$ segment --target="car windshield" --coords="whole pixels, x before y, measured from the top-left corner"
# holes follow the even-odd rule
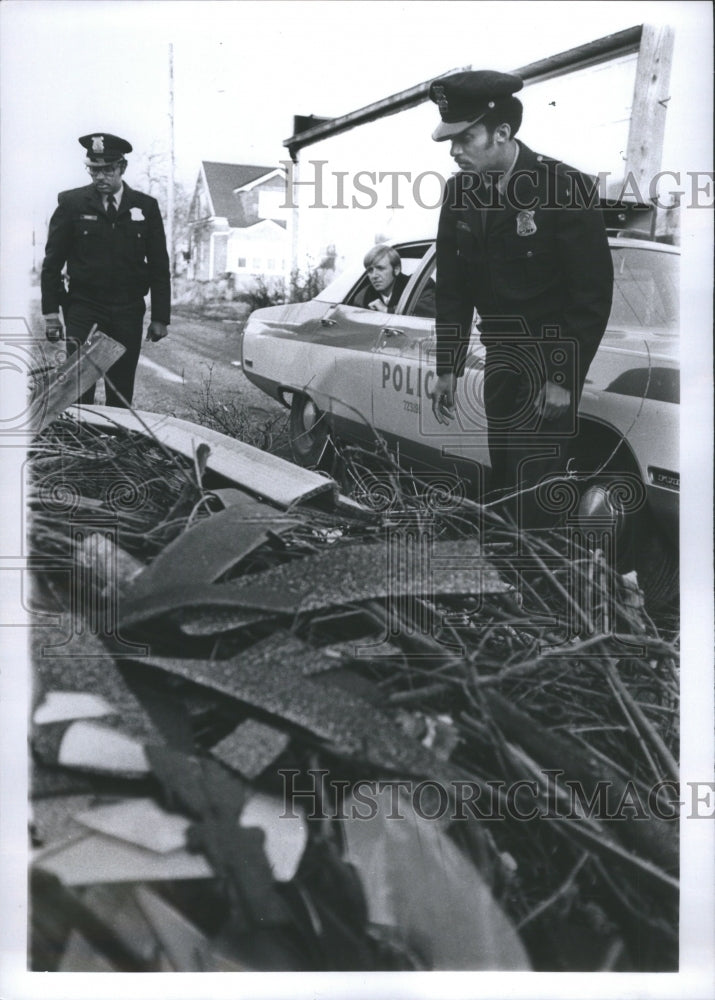
[[[643,248],[617,246],[612,248],[614,267],[614,289],[613,304],[609,323],[609,327],[641,327],[677,330],[679,317],[678,272],[679,257],[674,253]]]

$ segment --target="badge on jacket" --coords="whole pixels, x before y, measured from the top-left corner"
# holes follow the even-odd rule
[[[538,230],[534,220],[535,211],[531,210],[523,210],[518,213],[516,220],[516,231],[518,236],[529,236],[533,234]]]
[[[143,211],[141,207],[132,206],[130,209],[130,213],[131,221],[144,221],[145,217]]]

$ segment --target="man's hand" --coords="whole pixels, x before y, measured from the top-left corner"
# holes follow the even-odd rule
[[[368,309],[372,310],[386,313],[388,309],[387,305],[383,301],[383,300],[379,298],[372,301],[368,304]]]
[[[166,324],[156,321],[152,321],[149,325],[146,336],[147,341],[155,342],[165,338],[168,334],[168,329]]]
[[[447,373],[438,376],[432,394],[432,406],[433,412],[438,422],[446,424],[454,417],[454,402],[456,379],[455,374]]]
[[[64,338],[64,332],[62,322],[59,313],[44,315],[45,327],[45,336],[48,341],[58,341]]]
[[[540,391],[535,404],[537,411],[542,414],[545,420],[554,420],[566,413],[571,401],[571,391],[562,387],[551,381],[547,381]]]

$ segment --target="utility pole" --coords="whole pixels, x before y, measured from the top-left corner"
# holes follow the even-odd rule
[[[174,79],[173,56],[173,43],[169,43],[169,119],[170,141],[170,155],[169,174],[167,188],[167,241],[170,259],[170,270],[173,277],[175,267],[174,240],[174,186],[175,164],[174,123]]]

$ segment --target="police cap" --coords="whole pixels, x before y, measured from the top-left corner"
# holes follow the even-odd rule
[[[87,151],[86,165],[106,165],[114,163],[120,159],[127,153],[132,152],[132,145],[124,139],[108,133],[93,133],[80,137],[78,141]]]
[[[479,121],[502,101],[522,89],[523,81],[514,74],[488,70],[462,71],[435,80],[430,86],[429,97],[438,106],[442,121],[431,137],[436,141],[442,141],[454,137]]]

